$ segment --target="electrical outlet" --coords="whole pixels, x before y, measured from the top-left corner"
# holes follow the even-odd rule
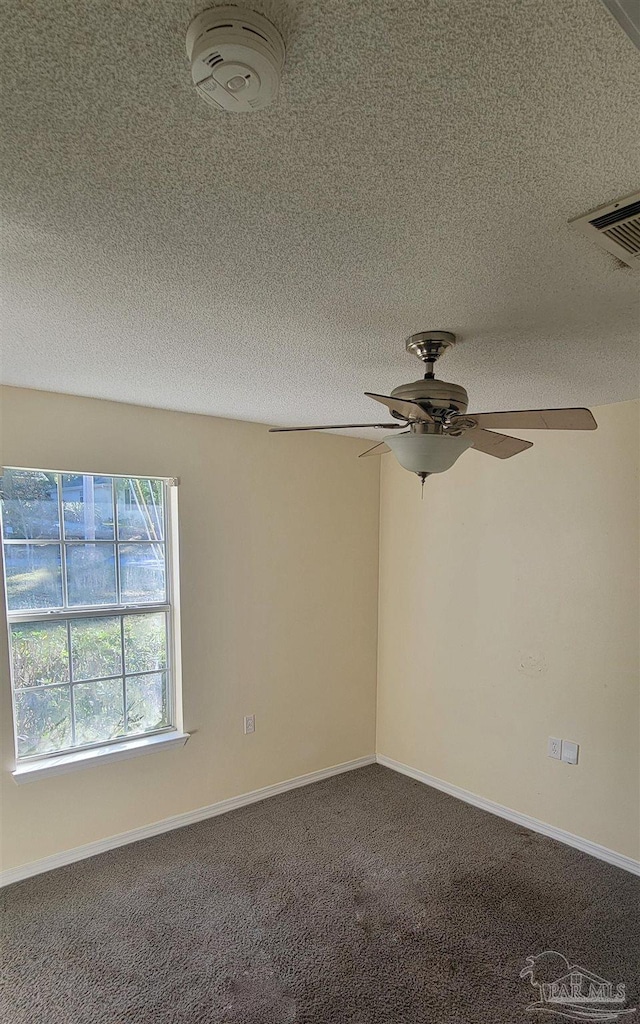
[[[574,765],[578,763],[578,757],[579,745],[573,741],[563,740],[562,743],[562,749],[561,758],[563,762]]]
[[[244,735],[253,734],[256,730],[255,716],[253,713],[252,715],[244,716]]]
[[[562,740],[558,738],[550,737],[548,739],[548,746],[547,753],[548,757],[560,760],[562,756]]]

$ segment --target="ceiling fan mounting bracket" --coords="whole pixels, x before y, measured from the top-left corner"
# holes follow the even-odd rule
[[[445,331],[427,331],[414,334],[407,338],[405,343],[407,352],[416,356],[426,364],[432,364],[451,346],[455,344],[456,338],[455,334]]]

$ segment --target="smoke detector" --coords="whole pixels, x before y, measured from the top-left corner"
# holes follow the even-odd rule
[[[186,43],[187,55],[191,63],[192,78],[198,94],[212,107],[226,112],[249,112],[267,107],[277,96],[285,54],[284,42],[276,28],[265,18],[241,7],[225,6],[206,10],[195,18],[189,26]]]

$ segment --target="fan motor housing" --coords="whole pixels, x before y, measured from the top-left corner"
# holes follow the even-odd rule
[[[221,111],[232,112],[251,112],[267,107],[277,96],[285,54],[284,42],[278,30],[265,18],[241,7],[223,6],[206,10],[195,18],[189,26],[186,43],[187,55],[191,63],[192,79],[198,93],[209,105]]]
[[[468,396],[466,391],[462,386],[437,379],[421,379],[397,387],[391,392],[391,396],[405,400],[418,402],[434,409],[459,413],[465,413],[468,407]],[[401,415],[391,411],[391,415],[403,420]]]

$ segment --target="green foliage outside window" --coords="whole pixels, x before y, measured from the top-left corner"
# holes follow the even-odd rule
[[[167,613],[152,607],[166,602],[164,515],[164,485],[162,480],[97,476],[9,469],[0,478],[0,495],[9,617],[18,757],[27,757],[160,730],[171,724],[168,690]],[[12,613],[38,612],[41,618],[12,622]],[[122,614],[118,607],[129,604],[152,606],[132,614]],[[65,618],[66,609],[81,606],[92,612]],[[52,617],[43,621],[41,609],[52,608]]]

